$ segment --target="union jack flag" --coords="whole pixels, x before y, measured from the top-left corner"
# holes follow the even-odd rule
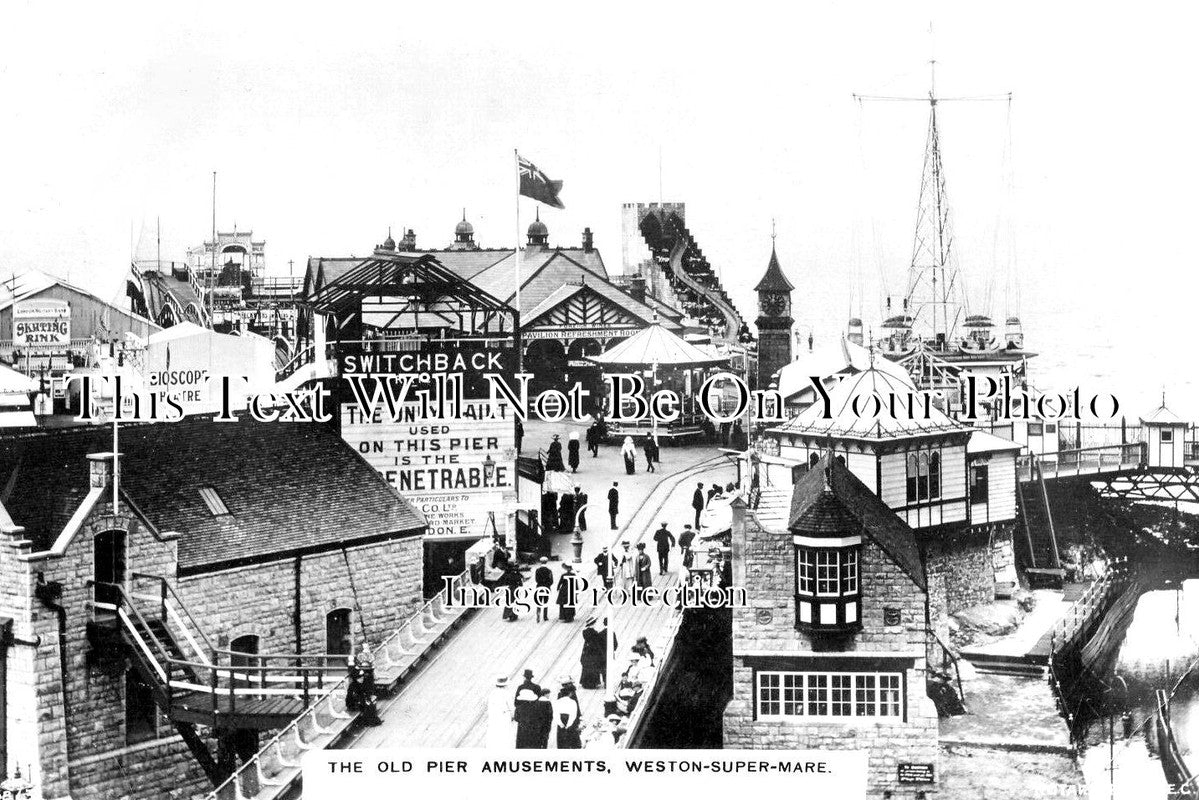
[[[549,179],[547,175],[532,163],[518,154],[518,162],[520,186],[519,190],[520,194],[526,196],[555,208],[564,209],[564,205],[558,196],[564,182]]]

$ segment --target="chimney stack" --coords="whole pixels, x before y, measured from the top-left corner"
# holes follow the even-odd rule
[[[629,293],[633,298],[639,302],[644,303],[646,296],[646,285],[645,278],[639,274],[631,277],[629,284]]]
[[[594,248],[593,243],[593,235],[589,227],[585,227],[583,234],[583,250],[586,252],[592,252]]]
[[[89,462],[90,487],[103,489],[111,486],[112,480],[114,460],[114,454],[110,452],[92,453],[86,456]]]

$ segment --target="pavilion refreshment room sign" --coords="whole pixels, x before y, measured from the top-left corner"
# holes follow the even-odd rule
[[[496,409],[487,401],[462,401],[462,415],[449,419],[423,417],[420,403],[402,403],[398,421],[392,421],[385,411],[377,411],[367,419],[356,404],[343,404],[341,411],[341,436],[423,514],[428,524],[427,537],[445,539],[476,539],[491,533],[490,513],[494,513],[497,531],[505,534],[506,512],[515,490],[516,472],[515,428],[511,410],[505,406]]]
[[[17,302],[13,308],[13,346],[17,348],[50,348],[62,350],[68,349],[70,342],[70,307],[66,301],[47,299],[35,299]]]

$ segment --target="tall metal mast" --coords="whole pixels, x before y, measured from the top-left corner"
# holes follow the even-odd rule
[[[1010,101],[1011,95],[968,97],[939,97],[936,92],[935,74],[936,60],[930,60],[930,89],[926,97],[854,96],[856,100],[928,102],[930,110],[912,253],[908,271],[908,282],[903,313],[911,318],[911,332],[937,350],[951,346],[958,324],[966,308],[964,283],[958,268],[953,247],[953,235],[940,144],[937,112],[939,103],[962,101]]]

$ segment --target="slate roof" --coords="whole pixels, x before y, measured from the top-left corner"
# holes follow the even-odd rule
[[[843,535],[860,532],[872,540],[922,589],[927,589],[922,560],[914,531],[844,465],[825,454],[810,470],[799,478],[794,487],[788,528],[792,533],[817,536],[834,534]]]
[[[200,571],[226,563],[259,560],[300,550],[381,537],[388,534],[417,535],[426,525],[419,513],[349,446],[327,427],[311,423],[261,423],[246,417],[233,424],[192,417],[178,422],[129,425],[119,429],[121,468],[119,489],[159,532],[179,532],[179,570]],[[0,437],[0,500],[16,524],[24,526],[36,550],[49,549],[89,489],[89,453],[111,452],[112,432],[108,426],[71,428]],[[200,498],[199,487],[213,487],[231,513],[214,517]]]
[[[786,277],[779,263],[776,251],[772,245],[772,251],[766,272],[755,288],[755,293],[764,291],[785,293],[793,290],[794,286]]]

